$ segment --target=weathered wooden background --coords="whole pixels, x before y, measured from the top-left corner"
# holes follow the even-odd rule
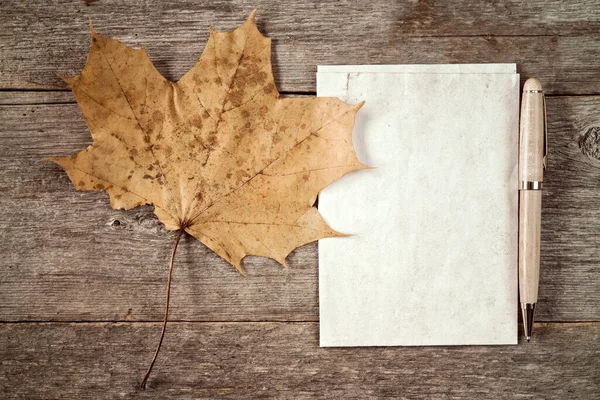
[[[0,9],[0,398],[50,399],[151,398],[473,398],[598,399],[600,394],[600,5],[599,1],[376,1],[204,1],[51,1],[3,0]],[[545,179],[542,257],[543,266],[538,318],[534,340],[517,346],[326,349],[318,348],[317,244],[306,245],[289,256],[289,272],[269,259],[246,258],[247,279],[196,241],[188,238],[180,245],[173,282],[172,320],[161,355],[145,393],[137,389],[159,334],[172,233],[164,232],[149,207],[126,212],[112,210],[104,193],[77,193],[58,166],[41,161],[44,156],[71,154],[91,142],[83,118],[67,88],[55,74],[75,75],[83,68],[90,41],[88,16],[100,33],[136,46],[144,44],[161,73],[174,81],[193,65],[207,39],[209,23],[219,30],[233,29],[257,6],[259,28],[274,39],[274,71],[281,93],[314,95],[316,64],[517,62],[523,79],[536,76],[548,91],[550,166]]]

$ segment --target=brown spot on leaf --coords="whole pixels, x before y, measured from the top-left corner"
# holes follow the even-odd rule
[[[152,114],[152,120],[156,121],[154,122],[158,122],[162,121],[163,116],[163,112],[162,112],[159,110],[154,110]]]
[[[270,83],[266,86],[265,86],[263,90],[265,94],[270,94],[274,92],[275,90],[274,84]]]
[[[189,124],[199,129],[201,129],[203,125],[201,116],[197,114],[194,115],[188,119]]]
[[[237,90],[232,92],[231,92],[229,96],[229,100],[234,107],[236,107],[240,106],[243,102],[243,96],[244,92],[241,90]]]
[[[197,137],[195,137],[189,144],[189,146],[193,148],[197,147],[199,148],[203,147],[202,141]]]

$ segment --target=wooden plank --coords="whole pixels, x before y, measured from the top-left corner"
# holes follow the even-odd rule
[[[600,138],[589,133],[600,129],[600,118],[598,114],[600,107],[600,97],[560,97],[547,99],[548,118],[549,166],[544,177],[545,190],[543,194],[541,263],[540,304],[552,311],[552,317],[558,320],[577,320],[578,310],[588,308],[585,304],[589,301],[600,305],[600,255],[598,251],[600,244],[600,153],[593,153],[600,149]],[[600,316],[600,312],[593,312],[587,317],[598,320]],[[576,285],[572,280],[576,274],[584,279]],[[591,279],[597,282],[582,282],[586,279]],[[585,137],[588,142],[583,146]]]
[[[168,260],[173,233],[164,232],[149,207],[124,212],[110,209],[104,193],[76,192],[61,168],[41,160],[45,156],[70,154],[86,146],[90,140],[84,121],[75,104],[0,106],[0,246],[4,268],[0,269],[0,320],[9,321],[146,321],[161,320]],[[549,97],[548,102],[550,133],[550,166],[545,181],[542,250],[543,261],[538,321],[569,321],[600,320],[600,186],[598,180],[600,160],[585,155],[578,145],[582,137],[587,137],[586,154],[593,154],[594,135],[585,134],[599,125],[600,97]],[[246,279],[193,238],[186,238],[181,245],[175,266],[171,315],[173,320],[214,321],[318,321],[317,270],[317,244],[301,247],[289,257],[290,268],[287,272],[273,260],[251,257],[244,262],[249,275]]]
[[[74,103],[75,100],[71,90],[59,91],[50,90],[52,91],[0,91],[0,105],[18,105],[37,104],[35,105],[44,104],[57,104]]]
[[[443,2],[345,1],[321,2],[317,0],[298,2],[291,0],[272,2],[262,0],[252,4],[259,9],[258,23],[263,32],[274,39],[274,71],[279,89],[284,92],[314,92],[316,64],[518,62],[523,78],[534,76],[540,79],[549,93],[576,94],[600,94],[600,71],[597,67],[600,44],[600,9],[595,2],[567,4],[559,0],[501,1],[492,3],[455,1]],[[79,73],[86,59],[90,39],[88,17],[92,18],[97,29],[102,34],[117,38],[133,46],[144,44],[158,69],[169,79],[176,80],[194,64],[207,39],[209,23],[221,31],[237,27],[250,12],[250,7],[242,0],[209,2],[203,5],[193,2],[175,2],[63,1],[58,7],[55,3],[8,0],[0,3],[0,88],[27,89],[66,89],[65,85],[55,74],[72,75]]]
[[[95,399],[102,398],[158,398],[162,399],[235,398],[351,399],[380,398],[428,399],[432,398],[487,399],[539,398],[550,399],[594,399],[600,390],[600,324],[536,324],[533,342],[512,346],[318,348],[318,323],[180,323],[169,326],[164,345],[146,391],[140,391],[137,387],[151,357],[160,329],[159,323],[0,324],[0,391],[5,399],[14,398],[40,399],[55,398]]]

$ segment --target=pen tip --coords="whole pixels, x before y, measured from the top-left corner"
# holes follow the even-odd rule
[[[530,342],[531,336],[527,336],[526,338],[527,342]]]

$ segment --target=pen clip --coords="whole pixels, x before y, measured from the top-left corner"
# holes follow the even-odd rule
[[[544,170],[547,169],[548,165],[548,142],[547,138],[548,134],[547,121],[547,109],[545,95],[546,94],[542,93],[543,108],[544,118],[544,142],[543,147],[544,145],[543,154],[543,166]]]

